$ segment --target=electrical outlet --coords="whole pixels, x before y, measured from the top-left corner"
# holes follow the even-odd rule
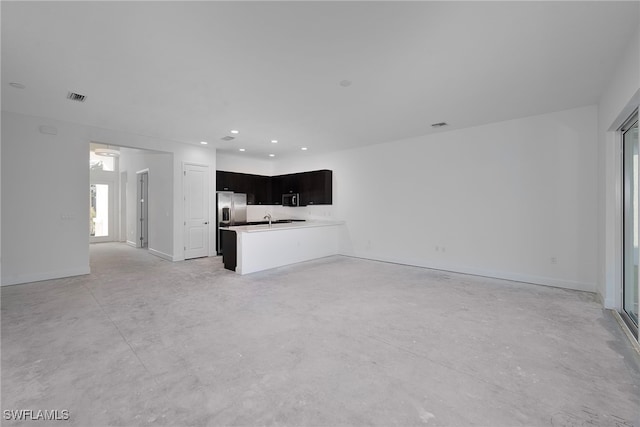
[[[550,260],[551,264],[557,264],[557,257],[553,256],[555,257],[551,257]]]

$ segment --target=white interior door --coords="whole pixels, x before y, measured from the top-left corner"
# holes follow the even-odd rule
[[[184,250],[186,259],[209,256],[209,172],[207,166],[189,164],[185,164],[183,171],[184,184],[185,244]]]

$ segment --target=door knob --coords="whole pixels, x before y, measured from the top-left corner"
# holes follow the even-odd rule
[[[209,222],[204,222],[205,225],[208,225]]]

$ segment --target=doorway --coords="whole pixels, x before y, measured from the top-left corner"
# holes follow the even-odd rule
[[[137,172],[137,214],[138,212],[137,218],[139,219],[137,223],[137,247],[142,248],[148,248],[149,243],[148,239],[149,229],[149,211],[148,204],[149,202],[148,197],[149,169]]]
[[[113,191],[111,183],[107,182],[97,183],[95,182],[90,184],[90,241],[94,243],[114,240],[113,235]]]
[[[639,281],[640,252],[639,247],[640,230],[639,217],[640,185],[640,173],[639,166],[640,145],[638,139],[638,112],[637,110],[621,128],[623,152],[623,270],[622,303],[620,309],[620,314],[636,337],[638,336]]]
[[[118,180],[119,150],[103,144],[93,142],[89,143],[89,166],[90,170],[89,191],[89,214],[89,243],[109,242],[118,240],[119,221],[118,212],[119,193]]]

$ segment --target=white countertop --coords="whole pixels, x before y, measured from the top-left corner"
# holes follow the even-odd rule
[[[228,230],[240,233],[249,232],[247,233],[258,232],[262,232],[277,231],[291,229],[296,229],[314,227],[335,226],[344,224],[344,221],[314,221],[295,222],[289,223],[279,223],[270,225],[266,224],[252,225],[220,227],[221,230]]]

